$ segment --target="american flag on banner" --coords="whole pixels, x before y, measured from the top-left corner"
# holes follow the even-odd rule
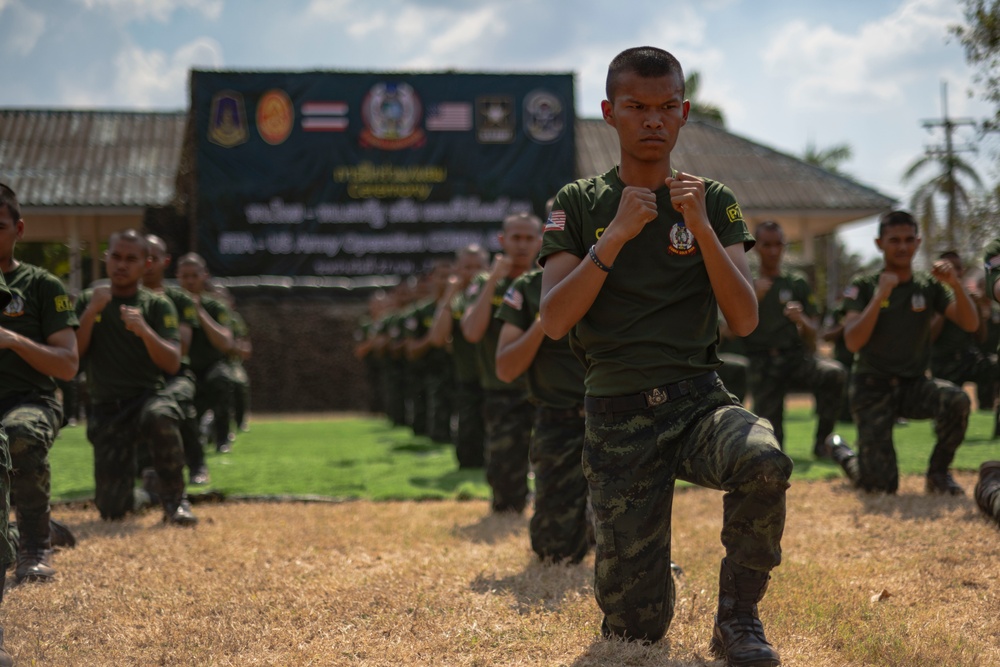
[[[556,231],[562,231],[565,229],[566,219],[565,210],[552,210],[544,227],[543,232]]]
[[[444,102],[428,105],[425,126],[428,131],[468,131],[472,129],[472,104],[465,102]]]
[[[302,104],[300,111],[302,115],[301,126],[304,131],[343,131],[347,129],[349,122],[347,117],[348,109],[348,103],[341,101],[310,101]]]
[[[517,310],[521,310],[523,303],[523,294],[512,287],[506,291],[503,299],[504,303]]]

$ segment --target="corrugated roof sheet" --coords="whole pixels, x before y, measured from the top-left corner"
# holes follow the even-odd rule
[[[799,159],[766,147],[704,122],[690,121],[683,129],[671,157],[672,167],[720,181],[732,189],[745,212],[756,210],[773,211],[829,211],[886,210],[892,207],[896,200],[871,188],[806,163]],[[577,171],[580,177],[587,177],[606,172],[619,161],[619,149],[616,131],[602,119],[576,119]]]
[[[14,188],[22,205],[40,207],[130,207],[163,206],[173,199],[187,112],[158,112],[0,109],[0,180]]]

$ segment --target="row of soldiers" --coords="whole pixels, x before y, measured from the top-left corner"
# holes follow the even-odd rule
[[[189,527],[198,523],[185,494],[184,467],[192,484],[209,482],[199,425],[210,410],[214,415],[213,439],[218,452],[228,451],[232,440],[230,425],[235,406],[244,406],[235,419],[244,420],[247,406],[243,362],[251,352],[249,337],[224,301],[225,293],[210,296],[206,264],[198,254],[189,253],[178,260],[178,287],[163,282],[171,259],[164,240],[129,230],[111,234],[105,258],[108,279],[81,293],[75,304],[61,282],[47,270],[16,260],[14,250],[26,226],[14,190],[0,183],[0,475],[0,600],[6,571],[13,564],[16,582],[51,581],[57,573],[50,563],[53,548],[75,546],[76,539],[69,527],[52,519],[50,501],[51,469],[47,455],[64,423],[57,382],[72,382],[79,374],[87,381],[86,434],[94,449],[95,503],[103,520],[119,520],[152,498],[162,507],[164,523]],[[0,627],[0,667],[13,663],[4,651]],[[145,490],[135,488],[142,470]],[[11,504],[17,521],[8,525]]]

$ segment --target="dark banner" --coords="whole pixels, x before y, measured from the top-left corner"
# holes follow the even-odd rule
[[[571,74],[341,73],[337,72],[255,73],[194,71],[190,76],[196,151],[198,249],[215,275],[350,276],[409,274],[422,270],[433,259],[475,242],[496,251],[495,237],[503,218],[512,213],[531,211],[543,217],[545,202],[574,177],[573,79]]]

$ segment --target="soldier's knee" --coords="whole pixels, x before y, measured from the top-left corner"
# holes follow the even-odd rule
[[[29,424],[24,422],[13,422],[4,426],[7,434],[9,451],[13,458],[31,451],[46,450],[48,446],[46,439],[43,434]]]

